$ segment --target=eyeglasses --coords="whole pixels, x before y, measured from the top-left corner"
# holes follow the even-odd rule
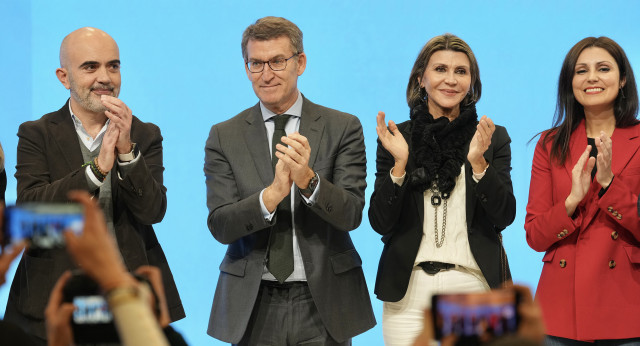
[[[285,69],[287,65],[288,60],[289,60],[296,56],[300,54],[299,52],[294,54],[290,57],[285,59],[286,58],[277,58],[267,61],[268,62],[260,61],[250,61],[246,62],[246,66],[251,73],[259,73],[263,71],[265,63],[267,63],[273,71],[280,71]]]

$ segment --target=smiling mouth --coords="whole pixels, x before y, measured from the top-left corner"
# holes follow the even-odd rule
[[[589,88],[585,89],[585,92],[588,93],[596,93],[604,91],[604,89],[602,88]]]
[[[108,95],[113,93],[113,89],[111,88],[92,88],[91,91],[97,94],[102,95]]]

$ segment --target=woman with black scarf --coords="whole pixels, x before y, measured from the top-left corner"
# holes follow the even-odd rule
[[[381,235],[384,246],[379,265],[375,289],[378,299],[384,301],[383,332],[386,345],[410,345],[422,329],[423,310],[430,305],[431,296],[435,293],[484,291],[501,286],[512,278],[501,242],[501,231],[514,221],[516,206],[510,175],[511,167],[510,139],[505,128],[493,124],[492,120],[485,116],[478,120],[475,105],[482,93],[477,60],[467,43],[450,33],[432,38],[423,48],[414,64],[407,89],[407,100],[411,110],[410,120],[397,125],[392,121],[386,126],[384,113],[380,111],[377,117],[378,146],[376,164],[377,168],[375,188],[370,200],[369,219],[373,229]]]

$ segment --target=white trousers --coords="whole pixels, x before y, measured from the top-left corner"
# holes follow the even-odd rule
[[[480,270],[472,270],[462,267],[440,272],[434,275],[429,275],[420,267],[414,267],[410,279],[407,291],[404,297],[399,302],[384,302],[383,309],[383,333],[385,345],[390,346],[401,346],[412,345],[415,340],[422,330],[423,326],[424,310],[430,308],[432,295],[442,293],[461,293],[486,291],[490,289]]]

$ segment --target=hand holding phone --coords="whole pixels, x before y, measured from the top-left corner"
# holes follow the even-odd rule
[[[432,315],[436,341],[448,335],[455,335],[461,344],[470,345],[477,345],[484,341],[500,336],[517,332],[520,320],[518,305],[520,298],[518,291],[511,289],[502,289],[479,293],[433,295],[432,300]]]
[[[63,235],[64,231],[71,231],[75,233],[81,233],[84,224],[83,209],[81,205],[73,203],[34,203],[36,202],[6,207],[4,212],[2,245],[14,245],[25,240],[31,248],[38,248],[42,249],[59,248],[64,247],[65,243]]]

